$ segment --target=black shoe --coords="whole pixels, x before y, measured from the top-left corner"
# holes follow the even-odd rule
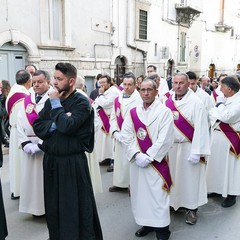
[[[169,226],[165,226],[167,227],[157,228],[155,228],[157,240],[168,240],[170,237],[171,233],[169,229]]]
[[[124,191],[128,191],[128,188],[124,188],[115,186],[113,186],[109,188],[109,192],[117,192]]]
[[[228,195],[228,197],[224,199],[224,200],[221,205],[222,207],[227,208],[233,206],[236,202],[236,196],[234,196]]]
[[[142,228],[138,230],[135,234],[135,236],[140,237],[146,236],[147,234],[154,231],[154,228],[152,227],[147,226],[143,226]]]
[[[13,192],[11,195],[11,199],[14,200],[16,200],[20,198],[19,196],[14,196]]]

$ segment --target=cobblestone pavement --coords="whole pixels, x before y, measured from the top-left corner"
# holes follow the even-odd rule
[[[191,226],[186,224],[184,212],[179,212],[171,213],[171,222],[170,229],[172,233],[170,240],[236,240],[240,239],[240,232],[239,228],[240,218],[240,200],[238,197],[236,205],[228,209],[223,209],[220,205],[222,198],[220,197],[210,199],[206,205],[199,208],[198,215],[199,217],[197,225]],[[108,188],[112,185],[112,173],[106,173],[106,167],[101,167],[103,186],[103,193],[99,194],[96,194],[96,201],[103,232],[104,240],[134,240],[138,239],[134,234],[137,229],[138,231],[139,226],[135,224],[131,211],[130,200],[128,193],[112,193],[108,192]],[[1,177],[8,225],[9,235],[6,240],[46,240],[48,237],[48,233],[45,218],[35,218],[28,214],[23,214],[18,211],[18,200],[11,200],[10,197],[8,171],[8,153],[5,149],[4,162],[4,166],[1,170]],[[154,232],[148,235],[140,240],[156,240]]]

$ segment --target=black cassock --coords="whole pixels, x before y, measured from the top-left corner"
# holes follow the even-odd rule
[[[8,234],[6,221],[5,214],[4,206],[3,201],[2,193],[1,180],[0,181],[0,240],[4,240]]]
[[[2,193],[1,180],[0,178],[0,240],[4,240],[8,234],[7,227],[6,219],[5,214],[3,199]],[[0,139],[0,167],[2,167],[3,162],[2,147],[2,143]],[[1,133],[1,128],[0,130],[0,135]]]
[[[42,149],[45,153],[43,162],[44,176],[44,187],[46,216],[49,233],[51,240],[101,240],[103,239],[91,182],[85,151],[92,152],[94,141],[94,113],[88,98],[75,91],[66,99],[61,101],[61,107],[52,110],[50,100],[47,100],[43,109],[39,114],[39,118],[34,121],[33,127],[37,136],[43,140]],[[53,121],[56,125],[56,129],[50,132]]]

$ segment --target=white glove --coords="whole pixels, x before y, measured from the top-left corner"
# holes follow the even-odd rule
[[[119,142],[121,142],[121,138],[122,138],[121,134],[117,131],[115,131],[113,135],[115,139]]]
[[[26,144],[23,148],[23,150],[25,153],[33,155],[34,154],[41,151],[37,144],[29,143],[30,144]]]
[[[199,163],[200,159],[200,155],[196,154],[191,154],[188,159],[189,162],[193,164],[195,164]]]
[[[136,164],[140,167],[144,168],[148,166],[153,160],[151,157],[146,154],[140,153],[138,153],[135,158],[136,160]]]
[[[37,144],[32,144],[31,149],[32,155],[36,153],[41,151],[41,150],[38,146]]]
[[[216,97],[216,103],[223,103],[225,101],[225,97],[222,95],[220,95]]]
[[[29,143],[27,144],[23,147],[23,151],[28,154],[29,154],[33,153],[31,151],[31,147],[32,143]]]

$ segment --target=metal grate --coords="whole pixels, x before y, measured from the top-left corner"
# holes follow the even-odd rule
[[[142,39],[147,40],[147,17],[148,17],[147,15],[147,11],[141,10],[139,12],[139,39]]]

